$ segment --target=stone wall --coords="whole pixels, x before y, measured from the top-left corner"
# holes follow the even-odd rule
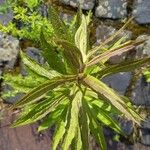
[[[66,5],[69,5],[73,7],[77,7],[79,3],[81,5],[82,9],[87,10],[93,10],[94,13],[96,17],[100,18],[119,19],[123,19],[127,17],[128,16],[133,16],[135,20],[138,24],[146,24],[150,23],[150,0],[58,0],[62,3]]]

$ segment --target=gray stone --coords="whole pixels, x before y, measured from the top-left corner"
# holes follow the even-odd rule
[[[17,58],[19,51],[19,41],[15,38],[14,38],[11,36],[7,36],[3,34],[0,33],[0,63],[5,65],[6,68],[13,68]]]
[[[92,10],[94,8],[95,4],[95,0],[58,0],[64,4],[69,5],[73,7],[78,7],[78,4],[80,4],[81,8],[85,10]]]
[[[96,17],[104,18],[117,19],[121,19],[126,17],[127,15],[127,9],[126,11],[127,5],[127,0],[99,0],[98,2],[98,6],[96,8],[95,13]]]
[[[137,81],[134,91],[132,93],[132,99],[133,103],[139,106],[150,106],[150,84],[145,81],[147,80],[143,77],[142,77]]]
[[[141,133],[141,135],[140,140],[142,144],[149,145],[150,147],[150,117],[148,116],[146,120],[142,122],[140,131]]]
[[[141,35],[136,39],[139,40],[145,40],[145,42],[144,43],[139,45],[139,46],[136,47],[136,58],[141,58],[145,56],[150,56],[150,36],[148,35]]]
[[[10,11],[9,13],[5,14],[1,15],[3,14],[0,14],[0,24],[7,25],[11,20],[12,22],[13,17],[13,13]]]
[[[97,44],[99,44],[111,36],[116,32],[117,32],[117,30],[111,26],[101,25],[99,25],[96,29],[96,34]],[[115,42],[117,40],[124,36],[125,37],[123,41],[121,42],[124,42],[132,38],[132,32],[127,30],[122,31],[119,35],[118,35],[114,38],[113,39],[110,43],[111,44]]]
[[[131,77],[131,73],[130,72],[127,72],[123,73],[119,73],[109,76],[103,78],[103,81],[110,87],[116,90],[121,94],[125,94],[126,91],[128,86],[129,86],[130,81]]]
[[[142,123],[142,128],[145,128],[150,129],[150,117],[149,117],[143,122]]]
[[[36,61],[41,64],[44,64],[45,60],[44,62],[44,59],[40,53],[40,50],[34,47],[27,47],[27,49],[25,49],[26,54]]]
[[[135,21],[140,24],[146,24],[150,23],[150,0],[134,0],[134,5],[133,3],[134,8],[132,13],[134,18],[135,18]]]
[[[96,43],[97,45],[101,43],[102,42],[115,33],[116,29],[111,26],[101,25],[99,25],[96,29],[96,39],[97,39]]]
[[[121,121],[120,120],[120,125],[122,129],[126,135],[131,135],[133,132],[133,122],[131,121],[125,120],[123,117]]]
[[[141,134],[140,141],[142,144],[150,146],[150,129],[141,129]]]
[[[12,21],[13,17],[13,15],[12,11],[8,10],[8,12],[4,13],[0,12],[0,24],[6,25],[7,24],[11,21]],[[3,4],[5,0],[0,0],[0,5],[2,5]],[[9,9],[9,6],[8,7]]]

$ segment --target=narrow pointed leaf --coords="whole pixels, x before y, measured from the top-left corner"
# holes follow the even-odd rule
[[[41,43],[42,53],[44,57],[48,63],[50,67],[58,72],[63,73],[63,74],[67,72],[66,71],[63,60],[60,56],[61,55],[57,52],[56,47],[55,47],[51,44],[46,41],[43,31],[41,31],[41,35],[40,37],[41,41],[40,39]]]
[[[95,111],[97,115],[98,120],[100,121],[105,125],[111,128],[118,133],[124,135],[124,134],[120,126],[119,127],[119,122],[118,122],[113,118],[110,116],[109,112],[104,111],[106,110],[100,109],[98,109],[100,108],[94,105],[92,105],[93,109],[93,111]]]
[[[142,66],[150,61],[150,57],[146,58],[144,58],[130,61],[126,61],[118,64],[108,66],[95,74],[99,75],[97,76],[101,78],[109,75],[121,72],[126,72],[131,71],[136,68],[142,67]]]
[[[66,105],[60,105],[62,106],[58,106],[57,109],[56,109],[48,115],[49,116],[45,118],[39,126],[38,128],[38,132],[45,130],[49,128],[57,122],[62,114],[63,110],[65,109]]]
[[[78,125],[77,132],[77,133],[71,144],[71,150],[82,150],[82,146],[81,135],[79,126]]]
[[[71,103],[70,116],[68,122],[69,120],[68,124],[69,122],[69,128],[68,126],[67,132],[64,139],[62,146],[62,150],[66,150],[70,148],[69,147],[71,143],[77,132],[78,124],[78,117],[80,108],[79,108],[81,104],[79,103],[81,103],[82,93],[80,91],[76,91],[78,92],[76,93],[74,98]]]
[[[81,24],[77,31],[75,35],[75,44],[81,52],[83,58],[83,62],[85,62],[87,58],[86,57],[87,48],[88,44],[87,41],[88,43],[88,38],[87,27],[87,23],[86,18],[83,14],[82,17],[82,19]]]
[[[55,35],[59,38],[71,41],[72,40],[70,35],[68,31],[68,26],[66,26],[64,22],[62,20],[57,12],[54,8],[50,7],[49,10],[49,18],[54,30]]]
[[[109,51],[107,51],[95,57],[89,62],[87,63],[87,67],[92,66],[101,62],[104,60],[107,60],[113,56],[119,55],[123,53],[131,50],[135,48],[136,46],[141,44],[142,43],[144,42],[142,41],[136,41],[138,42],[133,42],[133,43],[123,47],[124,48],[119,48]]]
[[[83,61],[82,58],[82,56],[80,50],[73,44],[67,41],[59,39],[56,39],[55,41],[57,44],[62,46],[63,47],[64,55],[71,66],[76,69],[80,69],[81,66]]]
[[[18,119],[17,120],[14,124],[13,122],[13,127],[24,125],[26,125],[30,123],[36,122],[36,121],[41,119],[45,117],[46,115],[55,110],[55,108],[59,105],[60,105],[61,102],[64,101],[64,96],[61,96],[56,99],[50,100],[52,99],[47,99],[44,101],[38,102],[38,104],[33,107],[33,109],[28,112],[28,113],[22,116]]]
[[[81,135],[82,142],[83,148],[83,150],[88,150],[89,148],[89,123],[88,119],[87,114],[84,107],[84,102],[83,101],[85,100],[82,99],[82,108],[80,109],[79,118],[79,123]]]
[[[57,121],[59,121],[54,134],[53,139],[52,149],[55,150],[57,149],[58,145],[63,137],[65,133],[66,129],[67,121],[68,111],[67,107],[66,107],[63,112],[59,120]]]
[[[118,110],[124,114],[127,118],[132,120],[138,124],[140,123],[140,120],[136,118],[135,117],[132,113],[129,112],[126,104],[115,91],[114,91],[105,84],[97,79],[89,75],[83,79],[84,83],[82,83],[88,86],[93,90],[98,93],[105,99],[110,101]]]
[[[57,76],[59,76],[61,75],[57,72],[53,70],[48,70],[43,67],[42,67],[36,62],[27,56],[25,53],[21,52],[21,56],[24,64],[28,67],[33,71],[39,75],[45,77],[49,79],[51,79]]]
[[[99,124],[99,121],[98,123],[96,116],[97,118],[96,112],[95,114],[86,102],[85,101],[84,105],[88,114],[88,115],[90,121],[89,126],[90,124],[90,130],[93,136],[95,137],[97,144],[99,144],[102,150],[106,150],[107,148],[106,142],[105,139],[103,132],[103,128],[101,124]]]
[[[51,79],[51,80],[44,83],[37,87],[32,90],[27,94],[19,101],[13,105],[13,108],[18,107],[25,105],[27,105],[29,103],[34,102],[44,97],[47,93],[48,92],[51,90],[52,90],[60,85],[62,85],[66,83],[67,82],[76,80],[75,79],[75,77],[58,77],[60,78]]]

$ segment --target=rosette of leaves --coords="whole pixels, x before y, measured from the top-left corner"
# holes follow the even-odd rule
[[[41,124],[39,126],[38,130],[41,131],[55,126],[55,132],[53,136],[53,140],[52,149],[55,150],[59,147],[63,150],[68,150],[69,148],[78,150],[82,149],[86,150],[90,149],[90,137],[95,138],[96,142],[102,150],[107,150],[106,146],[105,137],[103,131],[103,126],[108,126],[119,134],[124,135],[117,120],[115,120],[114,115],[123,116],[139,125],[142,119],[133,106],[127,97],[122,96],[102,82],[102,78],[109,75],[120,72],[128,71],[143,65],[145,63],[150,60],[149,58],[127,61],[114,65],[110,65],[106,62],[111,57],[133,49],[137,45],[142,42],[130,41],[122,43],[120,38],[117,42],[108,46],[108,44],[113,38],[112,36],[100,45],[93,48],[91,48],[89,41],[89,31],[90,15],[86,16],[79,11],[76,17],[76,21],[69,27],[60,19],[56,11],[52,8],[50,8],[49,17],[55,33],[52,39],[48,41],[45,39],[44,30],[42,30],[40,39],[41,43],[42,53],[47,63],[46,65],[42,66],[30,58],[25,53],[21,52],[22,61],[31,73],[30,75],[33,80],[31,80],[31,84],[28,82],[24,82],[24,80],[29,81],[27,77],[19,77],[15,80],[11,79],[12,84],[17,87],[22,87],[22,90],[27,94],[20,100],[13,105],[12,108],[18,108],[22,110],[17,120],[13,123],[13,127],[15,127],[30,124],[40,120]],[[5,76],[6,82],[11,80]],[[122,29],[114,35],[115,37]],[[27,89],[26,92],[23,88]]]

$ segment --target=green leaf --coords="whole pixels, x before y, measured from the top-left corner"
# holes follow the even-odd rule
[[[75,44],[81,52],[83,60],[83,62],[85,62],[87,58],[86,55],[88,43],[88,39],[87,26],[87,22],[86,18],[82,13],[82,19],[81,24],[77,31],[75,35]]]
[[[75,79],[75,77],[73,76],[69,77],[69,76],[67,77],[60,77],[52,79],[51,80],[44,83],[37,87],[32,90],[27,94],[19,101],[13,105],[13,109],[14,108],[26,105],[30,103],[32,103],[36,101],[41,99],[41,98],[45,97],[47,93],[51,90],[52,90],[60,85],[62,85],[66,83],[67,82],[74,81]]]
[[[150,82],[150,69],[149,68],[145,69],[145,71],[143,73],[146,78],[146,81],[149,82]]]
[[[49,128],[56,123],[59,119],[59,118],[61,115],[65,107],[63,104],[62,106],[58,106],[54,111],[49,114],[47,118],[43,120],[43,122],[39,125],[38,130],[39,132],[45,130]]]
[[[111,114],[117,114],[121,112],[119,111],[118,110],[118,109],[110,103],[102,100],[100,99],[92,99],[88,101],[90,102],[88,103],[92,103],[90,104],[98,107],[100,108],[98,109],[101,109],[106,110],[104,111],[111,113],[109,114],[113,113]]]
[[[59,106],[61,102],[62,104],[62,100],[63,102],[65,101],[64,96],[60,95],[62,96],[60,96],[56,99],[57,98],[52,99],[50,98],[37,103],[38,104],[35,104],[33,108],[31,110],[30,109],[28,113],[23,113],[26,114],[22,116],[14,122],[12,126],[14,127],[30,124],[39,120],[43,118],[52,111],[56,109],[54,108],[57,108],[58,104]]]
[[[74,139],[72,141],[71,146],[71,150],[82,150],[82,146],[81,135],[79,126],[78,126],[76,135]]]
[[[23,63],[33,71],[39,75],[43,77],[46,77],[47,79],[51,79],[57,76],[59,76],[61,75],[57,72],[53,70],[48,70],[43,67],[42,67],[36,62],[27,56],[25,53],[21,52],[21,55]]]
[[[71,37],[71,36],[68,31],[68,26],[66,26],[64,22],[61,20],[59,15],[54,8],[50,7],[49,10],[49,18],[54,30],[54,32],[57,38],[59,38],[70,41],[72,40]]]
[[[133,61],[134,60],[128,61],[126,61],[118,64],[107,66],[103,69],[100,71],[96,73],[100,79],[101,78],[102,78],[109,75],[121,72],[126,72],[131,71],[136,68],[142,67],[142,66],[150,61],[150,57],[146,58],[144,58],[135,60]]]
[[[82,142],[83,150],[88,150],[89,148],[89,123],[87,115],[86,110],[84,107],[84,99],[82,99],[82,107],[80,108],[79,117],[79,123],[81,135]]]
[[[25,0],[25,4],[26,2],[28,6],[30,9],[34,9],[33,8],[38,6],[40,4],[41,0]]]
[[[98,116],[92,111],[92,110],[86,102],[85,101],[84,105],[86,109],[86,111],[88,115],[90,121],[89,126],[90,124],[90,130],[95,138],[96,138],[96,141],[100,146],[102,150],[106,150],[107,148],[106,142],[105,139],[103,132],[103,128],[101,124],[99,124],[96,117]]]
[[[62,74],[66,73],[66,71],[63,60],[61,56],[61,54],[59,54],[59,53],[56,49],[56,47],[55,47],[51,44],[46,41],[43,31],[42,30],[40,38],[41,40],[40,39],[41,43],[41,48],[43,49],[42,54],[48,63],[50,67],[58,72],[62,73]]]
[[[120,134],[125,135],[120,126],[119,127],[119,122],[117,122],[111,115],[110,117],[110,112],[108,112],[102,109],[98,109],[100,108],[95,105],[90,106],[93,107],[93,112],[94,110],[96,115],[97,113],[97,117],[99,121],[100,121],[105,125],[111,128],[115,131]]]
[[[120,47],[116,49],[113,49],[109,51],[107,51],[95,57],[87,63],[87,67],[95,65],[105,60],[105,62],[110,58],[113,56],[119,55],[123,53],[131,50],[137,46],[138,45],[139,45],[145,41],[136,41],[134,42],[133,42],[124,46],[120,48]]]
[[[83,80],[85,85],[88,86],[93,90],[98,93],[101,97],[107,101],[108,100],[121,112],[129,119],[130,119],[138,124],[140,124],[140,122],[141,120],[139,116],[138,118],[133,115],[135,114],[130,113],[128,110],[128,106],[126,104],[117,93],[110,88],[105,84],[94,77],[93,77],[89,75],[87,76],[83,79]]]
[[[81,103],[82,95],[81,91],[77,91],[75,94],[73,99],[71,103],[70,113],[70,117],[68,117],[68,120],[67,118],[69,124],[68,125],[67,131],[65,132],[67,132],[64,138],[64,140],[62,146],[62,150],[66,150],[70,148],[69,147],[73,139],[77,133],[78,123],[78,117]]]
[[[55,150],[57,149],[57,147],[64,135],[66,130],[67,120],[68,112],[68,108],[66,107],[63,112],[62,115],[61,114],[59,121],[58,119],[58,123],[54,134],[53,139],[52,149]]]
[[[73,44],[67,41],[59,39],[56,39],[55,42],[63,47],[63,52],[66,59],[69,64],[73,69],[78,70],[81,68],[83,60],[82,61],[82,56],[80,50]]]
[[[38,77],[34,75],[27,76],[23,76],[19,74],[20,75],[14,75],[10,74],[6,73],[8,74],[4,74],[4,84],[7,84],[11,86],[12,88],[12,90],[8,92],[14,93],[12,92],[16,92],[15,93],[14,97],[17,93],[21,92],[22,93],[26,93],[28,92],[39,85],[40,84],[46,81],[46,79],[42,77],[38,76]],[[6,96],[9,97],[11,96]]]

